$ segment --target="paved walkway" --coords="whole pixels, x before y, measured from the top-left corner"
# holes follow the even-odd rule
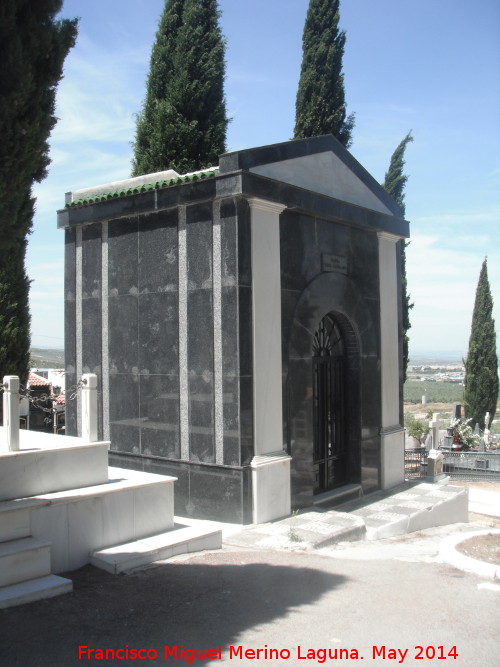
[[[406,483],[387,491],[379,491],[362,498],[350,501],[333,509],[308,508],[284,519],[261,524],[245,526],[230,524],[218,524],[223,532],[223,543],[228,546],[268,549],[280,548],[302,550],[322,548],[328,545],[346,541],[373,540],[404,534],[417,530],[459,521],[467,521],[467,490],[462,487],[443,484],[415,483]]]

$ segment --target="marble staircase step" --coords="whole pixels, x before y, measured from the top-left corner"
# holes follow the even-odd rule
[[[3,587],[48,575],[51,571],[50,558],[50,543],[46,541],[38,540],[30,537],[0,543],[0,587]]]
[[[78,439],[64,436],[52,436],[43,433],[21,430],[20,435],[20,451],[2,452],[0,470],[0,501],[37,496],[42,494],[106,483],[108,479],[108,458],[109,442],[99,442],[85,443]],[[52,445],[55,437],[58,446]]]
[[[203,550],[220,549],[222,545],[222,533],[220,529],[175,524],[173,530],[165,533],[123,544],[94,552],[91,556],[90,563],[113,574],[130,571],[137,567],[185,553],[190,553]]]
[[[49,574],[49,575],[13,584],[0,588],[0,609],[4,609],[15,606],[68,593],[73,590],[73,586],[72,581],[58,576]]]
[[[43,506],[47,504],[45,501],[34,498],[22,499],[4,501],[0,501],[0,543],[31,536],[30,519],[30,514],[32,510]]]

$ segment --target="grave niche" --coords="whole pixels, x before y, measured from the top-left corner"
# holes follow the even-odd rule
[[[217,167],[181,177],[170,171],[68,193],[66,208],[58,212],[58,225],[66,233],[66,373],[70,387],[86,371],[99,376],[99,438],[111,440],[111,464],[176,476],[175,500],[177,514],[242,522],[265,521],[288,514],[291,508],[311,505],[315,493],[332,490],[337,484],[359,484],[365,493],[395,485],[403,480],[404,441],[400,415],[400,355],[401,347],[399,242],[408,236],[408,227],[394,201],[331,135],[222,154]],[[317,354],[317,336],[325,322],[333,322],[342,341],[342,362],[321,363]],[[318,411],[318,375],[328,366],[322,387],[335,372],[342,396],[324,398]],[[69,434],[77,434],[80,406],[72,401],[67,418]],[[330,446],[335,431],[337,448]]]

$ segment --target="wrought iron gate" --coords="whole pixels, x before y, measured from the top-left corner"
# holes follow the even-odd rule
[[[339,486],[347,481],[347,469],[345,437],[344,343],[340,329],[333,315],[329,314],[321,322],[315,337],[313,352],[313,410],[314,432],[313,462],[314,468],[314,492],[318,493]]]

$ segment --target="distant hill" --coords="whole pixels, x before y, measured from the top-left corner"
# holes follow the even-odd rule
[[[31,348],[30,353],[30,366],[33,368],[64,368],[65,364],[64,349]]]

